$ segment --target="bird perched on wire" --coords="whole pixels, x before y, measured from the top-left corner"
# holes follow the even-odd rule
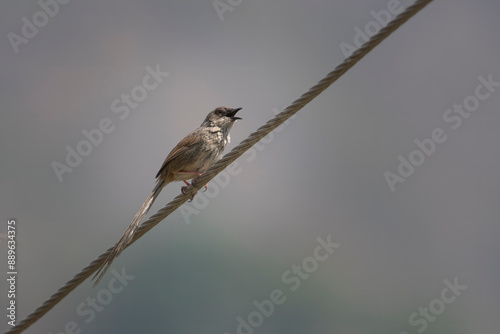
[[[98,284],[113,261],[125,248],[129,244],[133,237],[135,232],[159,194],[164,187],[169,183],[175,181],[183,181],[189,187],[189,180],[198,177],[221,158],[224,148],[230,141],[230,137],[229,132],[236,121],[241,118],[234,115],[243,108],[218,107],[210,112],[200,126],[180,141],[168,155],[156,176],[156,185],[140,209],[123,235],[94,276],[95,281],[94,286]],[[181,187],[183,193],[187,187]]]

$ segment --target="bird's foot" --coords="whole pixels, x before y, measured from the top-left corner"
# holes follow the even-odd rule
[[[183,194],[187,194],[185,192],[190,184],[186,180],[182,181],[187,185],[182,187],[181,186],[181,191]],[[192,202],[193,199],[197,192],[195,192],[191,197],[189,201],[187,202]],[[204,192],[206,192],[208,188],[208,186],[206,183],[204,186]],[[196,178],[194,178],[192,182],[193,185],[196,181]],[[199,173],[198,173],[199,174],[198,176],[202,175]]]
[[[188,182],[184,180],[183,182],[187,185],[182,187],[181,188],[181,192],[184,194],[186,194],[187,187],[190,185],[189,182]],[[197,192],[195,192],[188,201],[188,202],[192,202]]]

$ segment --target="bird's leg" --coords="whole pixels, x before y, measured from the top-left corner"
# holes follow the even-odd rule
[[[201,176],[202,174],[198,172],[178,172],[175,174],[181,174],[194,175],[197,177]],[[185,191],[190,184],[190,183],[185,180],[182,181],[187,185],[182,187],[181,186],[181,191],[184,195],[185,193]],[[196,194],[195,192],[191,197],[189,201],[190,202],[191,202]],[[207,187],[205,184],[205,191]]]
[[[195,182],[196,178],[202,175],[202,173],[196,172],[177,172],[177,174],[181,174],[196,175],[196,176],[197,177],[193,178],[193,182]],[[204,191],[206,191],[209,185],[205,184],[204,189]],[[189,186],[190,185],[185,179],[184,181],[187,186]],[[186,189],[185,187],[182,188]]]
[[[187,194],[185,192],[187,188],[190,184],[186,181],[183,182],[188,186],[185,186],[181,187],[181,191],[183,194]],[[188,202],[192,202],[194,198],[194,197],[196,194],[196,192],[195,192],[188,201]]]

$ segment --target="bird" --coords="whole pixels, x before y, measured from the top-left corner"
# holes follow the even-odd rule
[[[234,115],[243,108],[230,108],[221,106],[216,108],[208,114],[199,127],[189,134],[178,143],[167,156],[156,176],[156,185],[145,201],[120,239],[115,245],[92,279],[95,280],[94,287],[98,284],[112,263],[121,253],[131,241],[138,227],[163,188],[168,184],[175,181],[182,181],[187,185],[180,188],[183,193],[189,184],[188,180],[198,177],[201,175],[220,159],[226,146],[230,141],[230,131],[233,127],[236,121],[242,119]],[[190,198],[193,199],[194,195]]]

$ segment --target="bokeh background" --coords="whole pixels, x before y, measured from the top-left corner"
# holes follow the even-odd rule
[[[127,250],[113,263],[113,269],[135,277],[121,290],[110,272],[96,289],[88,279],[25,333],[238,333],[238,318],[259,320],[254,302],[269,299],[271,291],[279,288],[287,299],[254,328],[239,329],[241,333],[498,333],[500,315],[499,212],[500,86],[455,130],[442,119],[446,111],[475,93],[479,75],[500,83],[499,1],[435,1],[394,33],[257,150],[238,159],[239,170],[209,203],[202,203],[205,194],[183,208],[191,215],[175,212]],[[43,8],[36,0],[2,1],[0,15],[0,71],[1,233],[5,233],[8,218],[18,219],[18,320],[22,320],[69,279],[117,241],[154,185],[154,176],[168,153],[181,138],[200,124],[207,113],[218,105],[244,107],[232,132],[231,149],[324,76],[345,58],[341,45],[353,45],[357,30],[375,21],[373,14],[389,7],[407,8],[411,1],[395,0],[220,1],[228,6],[219,17],[212,1],[74,1],[59,5],[58,12],[16,51],[8,36],[22,35],[23,17],[30,21]],[[385,171],[397,173],[399,154],[406,158],[417,148],[413,140],[429,138],[434,128],[443,128],[448,138],[392,193],[384,176]],[[51,164],[65,162],[68,146],[74,149],[86,138],[82,131],[95,129],[107,117],[114,127],[70,173],[64,173],[60,182]],[[328,238],[341,245],[293,291],[281,278],[285,272],[314,254],[318,237]],[[170,74],[126,115],[112,111],[112,102],[142,85],[148,66]],[[466,286],[452,303],[439,302],[446,280]],[[182,183],[168,185],[151,210],[152,214],[178,194]],[[6,272],[6,234],[0,237],[1,267]],[[2,301],[6,301],[6,281],[1,279]],[[2,331],[8,328],[5,314],[0,323]],[[419,313],[432,306],[427,318]]]

